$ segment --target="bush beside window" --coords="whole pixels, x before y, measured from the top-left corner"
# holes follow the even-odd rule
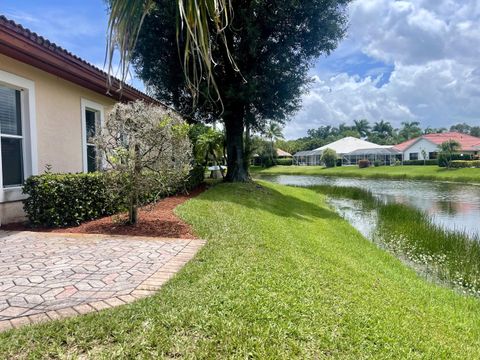
[[[113,173],[98,173],[60,174],[45,174],[31,177],[26,180],[22,192],[30,197],[23,201],[26,214],[32,226],[39,227],[59,227],[79,225],[83,222],[110,215],[127,210],[127,206],[124,202],[125,196],[111,191],[113,183],[121,181],[121,175]],[[194,166],[184,183],[163,185],[161,190],[141,194],[141,204],[154,202],[163,197],[187,190],[191,190],[200,185],[204,180],[204,166]]]
[[[23,193],[30,196],[23,201],[25,211],[30,222],[34,226],[59,227],[63,226],[74,225],[106,215],[110,215],[118,211],[121,204],[117,203],[117,198],[108,191],[107,177],[100,173],[90,173],[86,174],[45,174],[28,178],[23,186]]]

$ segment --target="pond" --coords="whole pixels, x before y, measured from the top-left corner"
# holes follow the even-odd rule
[[[370,191],[376,198],[385,203],[398,203],[414,207],[428,214],[434,223],[447,230],[461,231],[473,237],[480,236],[480,185],[473,185],[411,180],[397,180],[367,179],[288,175],[261,175],[260,179],[287,185],[305,186],[320,185],[326,185],[356,187]],[[375,212],[365,212],[358,201],[343,199],[330,199],[330,203],[338,212],[368,238],[375,225]]]

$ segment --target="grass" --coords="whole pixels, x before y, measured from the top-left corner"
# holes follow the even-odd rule
[[[469,183],[480,183],[480,168],[471,168],[451,169],[441,168],[437,166],[430,166],[390,166],[372,167],[361,169],[355,166],[347,166],[332,168],[326,168],[319,166],[276,166],[268,169],[252,168],[252,174],[278,175],[282,174],[299,175],[314,175],[329,176],[390,179],[410,179],[423,180],[446,181]]]
[[[324,196],[314,190],[289,187],[261,182],[261,186],[254,184],[220,184],[178,208],[178,213],[193,225],[199,236],[208,240],[207,246],[186,267],[154,296],[129,305],[72,319],[47,323],[0,334],[0,358],[255,358],[269,359],[288,358],[480,358],[480,302],[472,297],[464,297],[450,290],[428,283],[394,257],[365,239],[326,205]]]
[[[402,204],[378,205],[378,216],[379,222],[377,232],[379,238],[391,249],[407,256],[409,260],[427,267],[442,279],[462,288],[467,291],[476,295],[480,295],[480,241],[477,237],[473,238],[462,232],[445,230],[435,224],[427,214]]]
[[[402,204],[388,204],[375,198],[371,192],[355,187],[345,187],[325,185],[308,187],[334,198],[345,198],[362,201],[365,210],[376,210],[378,222],[374,235],[374,240],[386,246],[392,252],[421,266],[422,270],[426,268],[429,273],[465,292],[476,295],[480,295],[480,239],[476,236],[470,236],[462,231],[452,231],[444,229],[434,223],[429,215],[413,207]]]

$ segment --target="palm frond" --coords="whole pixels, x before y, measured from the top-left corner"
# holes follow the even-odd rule
[[[220,101],[218,89],[213,76],[213,69],[215,62],[212,56],[211,34],[214,30],[224,44],[229,59],[234,69],[239,71],[229,50],[224,30],[230,25],[232,14],[231,0],[176,0],[178,5],[177,34],[177,43],[183,45],[183,67],[188,88],[192,93],[195,103],[198,98],[200,82],[206,80],[208,88],[214,88]],[[121,80],[125,80],[128,74],[132,54],[145,17],[156,5],[155,0],[109,0],[110,8],[110,16],[108,26],[108,32],[106,61],[108,65],[108,72],[111,76],[113,69],[113,64],[116,50],[119,54],[119,69]]]

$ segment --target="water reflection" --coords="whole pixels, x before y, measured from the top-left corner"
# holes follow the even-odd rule
[[[356,187],[371,191],[377,199],[389,203],[399,203],[415,207],[429,214],[435,223],[449,230],[464,231],[471,235],[480,235],[480,186],[463,184],[455,184],[423,181],[403,180],[363,179],[311,176],[285,175],[269,176],[261,176],[262,179],[282,184],[302,186],[317,185],[330,185]],[[359,207],[361,205],[345,201],[331,199],[332,205],[345,217],[351,222],[361,222],[366,220],[358,220],[362,215],[362,211]],[[366,230],[352,224],[365,235]],[[363,214],[366,217],[372,214]],[[346,208],[352,208],[349,212]]]

